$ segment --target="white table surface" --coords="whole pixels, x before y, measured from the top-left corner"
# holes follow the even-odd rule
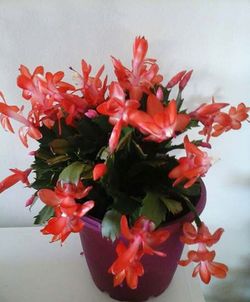
[[[78,234],[71,235],[62,248],[59,243],[48,244],[50,236],[45,236],[41,235],[38,227],[27,227],[25,228],[0,228],[0,302],[102,302],[115,301],[107,295],[101,292],[96,288],[89,274],[85,259],[80,253],[82,250]],[[204,298],[200,288],[199,281],[191,277],[192,266],[185,268],[179,267],[168,289],[159,297],[150,299],[147,301],[161,302],[165,301],[170,302],[205,302]]]

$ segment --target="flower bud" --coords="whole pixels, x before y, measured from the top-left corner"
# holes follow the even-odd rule
[[[161,102],[163,99],[163,92],[161,87],[160,86],[157,90],[156,95],[156,96]]]
[[[186,70],[182,71],[178,73],[173,77],[171,79],[167,84],[166,88],[169,89],[173,88],[173,87],[179,83],[185,74],[186,72]]]
[[[179,84],[179,88],[181,92],[183,89],[184,89],[188,82],[191,77],[193,70],[192,70],[188,72],[184,75]]]
[[[101,164],[96,164],[93,170],[93,178],[95,182],[97,180],[104,176],[107,171],[107,167],[105,163],[99,163]]]

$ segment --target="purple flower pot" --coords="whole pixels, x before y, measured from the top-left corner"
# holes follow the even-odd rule
[[[80,234],[80,236],[88,266],[94,282],[100,290],[108,293],[113,298],[122,301],[146,301],[149,297],[160,295],[169,285],[173,277],[177,267],[177,264],[181,256],[184,246],[179,239],[182,233],[182,224],[186,221],[191,222],[195,218],[191,212],[186,215],[166,226],[164,228],[168,229],[171,235],[167,241],[157,248],[157,249],[166,253],[166,257],[144,255],[141,261],[144,267],[145,272],[143,276],[139,278],[138,286],[136,290],[129,289],[124,281],[123,286],[113,287],[113,275],[108,273],[108,269],[117,257],[115,252],[116,242],[113,243],[109,240],[102,237],[101,232],[101,222],[91,217],[84,217],[85,226]],[[206,200],[206,190],[203,182],[201,182],[201,195],[196,207],[197,212],[201,213],[205,206]]]

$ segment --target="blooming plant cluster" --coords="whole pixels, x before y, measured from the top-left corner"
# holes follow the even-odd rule
[[[211,103],[205,103],[191,113],[183,107],[183,91],[191,77],[192,71],[181,71],[164,84],[156,60],[147,58],[148,42],[144,37],[137,37],[134,42],[132,64],[131,68],[127,68],[116,57],[112,59],[117,80],[110,83],[102,75],[105,67],[103,65],[93,77],[91,65],[82,60],[80,73],[71,68],[76,83],[72,84],[63,81],[64,74],[61,70],[55,73],[45,72],[43,67],[39,66],[32,72],[21,64],[17,84],[22,90],[22,96],[30,108],[26,115],[23,107],[7,104],[4,95],[0,92],[0,122],[5,130],[14,132],[11,119],[22,124],[18,131],[22,144],[27,148],[29,139],[35,139],[39,144],[37,150],[28,153],[35,158],[33,164],[25,170],[11,169],[12,174],[0,182],[0,193],[17,183],[21,182],[35,191],[25,204],[30,208],[39,199],[45,205],[35,218],[35,224],[44,224],[41,232],[45,235],[52,235],[51,241],[59,241],[63,243],[70,234],[78,232],[84,228],[83,216],[87,214],[102,221],[102,235],[116,242],[117,259],[110,266],[108,272],[114,276],[114,286],[120,285],[125,279],[131,289],[137,288],[138,278],[145,273],[141,260],[145,254],[163,257],[168,256],[156,249],[172,235],[163,226],[191,211],[194,215],[196,226],[189,222],[184,223],[181,241],[186,244],[197,244],[198,249],[189,251],[187,260],[181,260],[179,264],[184,266],[193,261],[197,263],[193,275],[199,274],[202,280],[207,284],[212,276],[225,278],[228,268],[223,264],[214,262],[215,252],[208,249],[220,239],[223,230],[219,229],[212,235],[195,210],[201,191],[200,178],[206,175],[213,161],[204,148],[211,148],[210,142],[212,137],[216,137],[228,131],[241,128],[241,123],[247,119],[250,108],[242,103],[225,111],[229,104],[217,102],[213,99]],[[186,131],[201,125],[200,140],[190,140]],[[183,157],[177,158],[172,154],[179,149],[184,149]],[[183,143],[175,143],[178,135],[183,135]],[[173,88],[178,91],[177,96],[173,99]],[[31,172],[36,176],[33,180],[29,180]],[[123,239],[119,241],[119,234]]]

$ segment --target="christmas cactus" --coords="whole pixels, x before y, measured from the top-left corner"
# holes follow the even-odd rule
[[[156,249],[172,235],[162,227],[191,211],[195,217],[195,224],[184,223],[181,241],[187,245],[197,244],[197,250],[189,250],[186,260],[182,260],[178,263],[183,266],[191,262],[197,263],[193,275],[199,274],[203,282],[208,283],[212,276],[224,279],[228,270],[227,266],[221,263],[214,262],[215,251],[208,249],[220,239],[223,229],[219,229],[212,234],[196,213],[195,206],[199,199],[201,190],[200,178],[205,176],[212,164],[212,159],[208,154],[211,138],[216,137],[230,130],[237,130],[248,117],[249,108],[242,103],[235,107],[230,107],[228,103],[212,101],[204,104],[192,112],[185,108],[183,100],[183,91],[191,77],[192,71],[181,71],[164,84],[155,59],[146,58],[148,47],[147,39],[138,36],[134,41],[132,64],[131,68],[125,67],[120,60],[112,57],[116,80],[108,84],[107,77],[102,77],[104,66],[99,69],[95,76],[91,75],[92,68],[85,60],[81,61],[81,73],[71,68],[75,84],[64,82],[64,74],[61,70],[55,73],[45,72],[43,66],[38,66],[33,73],[26,67],[21,64],[17,84],[22,91],[22,96],[30,107],[28,113],[24,113],[23,107],[7,104],[1,92],[0,113],[0,122],[5,130],[14,132],[11,119],[22,124],[18,131],[21,142],[27,148],[30,137],[38,142],[38,149],[29,153],[35,158],[33,164],[24,170],[10,169],[12,174],[0,182],[0,193],[19,182],[24,183],[26,187],[33,189],[33,193],[25,205],[30,207],[39,200],[45,205],[35,218],[34,224],[44,224],[41,232],[45,235],[52,235],[51,242],[58,241],[63,243],[70,234],[78,232],[84,228],[83,216],[87,214],[102,221],[102,235],[115,243],[117,258],[106,273],[114,274],[114,286],[121,284],[125,279],[130,288],[135,289],[138,283],[138,278],[145,273],[140,259],[146,254],[162,257],[168,256]],[[191,140],[187,133],[194,127],[201,127],[198,140]],[[176,156],[176,150],[183,150],[182,157]],[[171,95],[177,90],[177,96]]]

